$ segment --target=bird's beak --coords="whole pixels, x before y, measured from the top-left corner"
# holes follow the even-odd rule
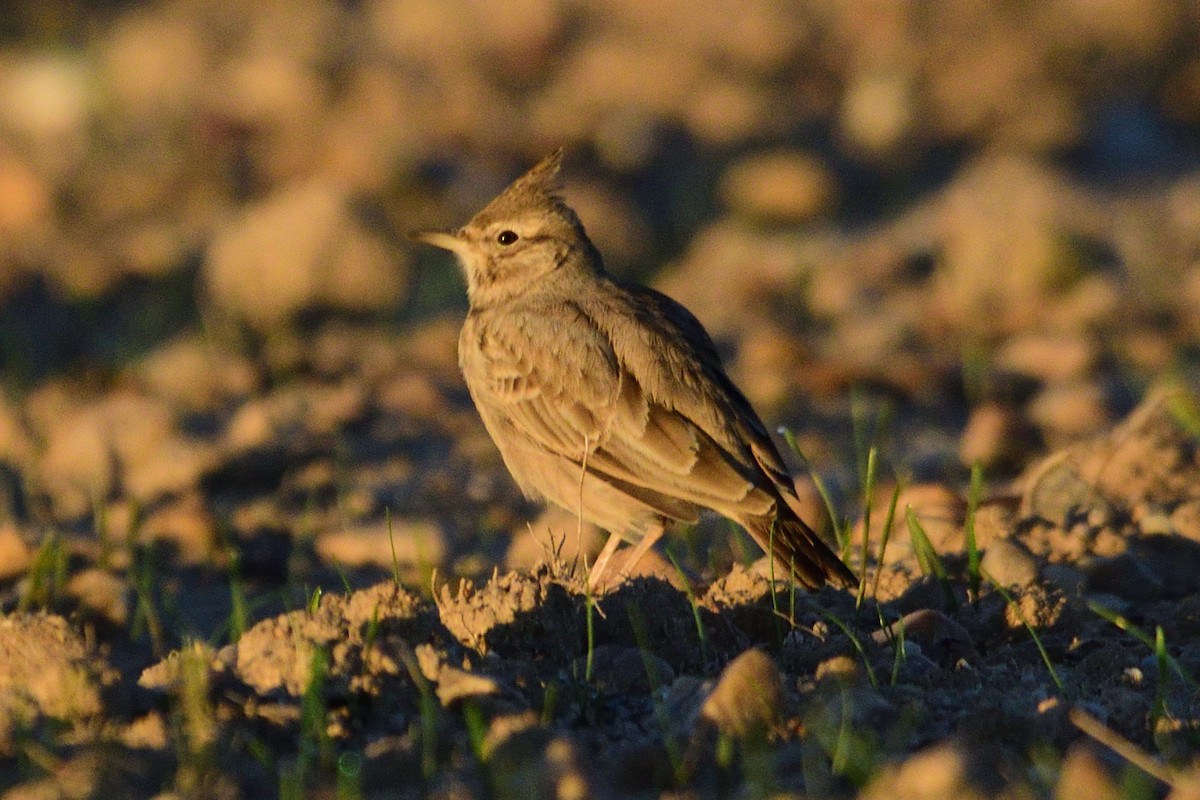
[[[410,232],[408,235],[411,239],[435,246],[459,254],[464,253],[468,246],[467,242],[455,232],[442,230],[421,230]]]

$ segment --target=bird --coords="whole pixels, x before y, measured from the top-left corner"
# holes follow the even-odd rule
[[[519,177],[459,229],[413,231],[412,239],[453,252],[465,277],[469,306],[458,342],[459,365],[473,403],[512,477],[528,499],[548,501],[610,533],[588,574],[589,587],[603,587],[609,562],[623,541],[633,546],[623,565],[627,573],[673,523],[694,523],[707,508],[741,525],[764,551],[808,590],[828,584],[853,589],[858,579],[794,509],[797,498],[792,478],[765,425],[727,374],[712,339],[692,312],[663,293],[610,275],[577,214],[562,198],[559,177],[564,153],[560,147]]]

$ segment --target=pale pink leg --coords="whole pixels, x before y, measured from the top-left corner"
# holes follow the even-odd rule
[[[664,527],[660,525],[655,525],[647,531],[643,538],[635,545],[623,563],[622,570],[622,575],[628,575],[637,564],[664,534]]]
[[[663,535],[665,528],[661,525],[655,525],[648,530],[644,536],[630,551],[623,561],[621,573],[623,577],[628,574]],[[594,590],[604,585],[602,579],[612,557],[620,543],[621,538],[615,534],[610,534],[590,573],[589,580],[589,588]]]
[[[601,580],[613,555],[621,543],[621,537],[614,533],[610,533],[608,538],[591,569],[588,578],[588,586],[590,590],[594,590],[601,585]]]

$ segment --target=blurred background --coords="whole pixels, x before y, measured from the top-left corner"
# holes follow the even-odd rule
[[[516,530],[536,512],[517,498],[464,396],[453,353],[465,297],[458,272],[445,253],[418,251],[402,234],[413,227],[457,225],[549,149],[567,147],[566,192],[614,273],[654,284],[691,307],[719,341],[734,376],[769,422],[796,430],[800,447],[848,498],[868,443],[879,442],[896,474],[960,482],[974,460],[1004,480],[1039,454],[1111,427],[1156,380],[1196,381],[1200,355],[1200,4],[1183,0],[927,0],[916,2],[629,0],[175,0],[156,3],[8,0],[0,14],[0,475],[10,516],[23,530],[144,524],[183,552],[209,553],[227,527],[243,543],[241,558],[270,570],[301,526],[343,563],[375,559],[385,508],[425,532],[406,558],[450,559],[462,538]]]

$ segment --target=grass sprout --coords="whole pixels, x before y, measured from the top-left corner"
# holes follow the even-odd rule
[[[913,509],[909,506],[906,510],[906,520],[916,558],[923,574],[935,576],[942,588],[947,604],[951,608],[958,608],[958,602],[951,587],[945,567]]]
[[[872,589],[872,596],[878,598],[879,584],[884,566],[887,549],[895,519],[895,514],[900,494],[902,490],[902,481],[896,480],[885,517],[884,524],[881,536],[880,549]]]
[[[675,555],[670,548],[666,548],[666,555],[676,571],[691,608],[701,650],[701,658],[706,670],[711,662],[711,650],[709,640],[700,611],[699,602],[691,585],[681,567]]]
[[[849,541],[849,533],[846,525],[841,522],[827,485],[800,447],[794,433],[788,427],[780,426],[777,430],[783,436],[789,447],[797,456],[810,476],[823,502],[840,550],[845,554]]]
[[[1190,688],[1194,690],[1198,688],[1196,680],[1180,663],[1165,650],[1165,643],[1160,647],[1157,641],[1157,637],[1152,637],[1122,615],[1108,608],[1097,602],[1088,600],[1086,604],[1091,611],[1137,639],[1149,648],[1158,656],[1161,649],[1161,656],[1172,672]]]
[[[1050,676],[1060,695],[1067,696],[1067,688],[1058,673],[1040,637],[1012,595],[993,577],[985,571],[982,571],[982,575],[996,590],[1005,600],[1014,611],[1024,627],[1030,635]]]
[[[18,604],[18,610],[24,612],[34,608],[48,608],[60,597],[67,581],[68,569],[68,554],[61,538],[53,531],[45,536],[33,559],[28,572],[28,588],[22,595]]]
[[[981,567],[982,557],[977,543],[975,522],[982,491],[983,476],[981,464],[977,460],[972,466],[968,498],[968,504],[964,526],[965,547],[967,555],[968,586],[969,598],[973,599],[978,597],[981,581]]]
[[[877,469],[877,448],[873,446],[868,451],[866,470],[863,492],[863,533],[861,547],[861,573],[856,600],[856,609],[861,607],[866,595],[867,577],[871,516]]]

